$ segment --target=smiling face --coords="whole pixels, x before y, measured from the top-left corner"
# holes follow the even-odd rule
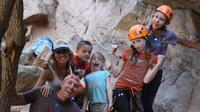
[[[77,56],[84,61],[88,61],[91,55],[92,50],[92,46],[85,44],[83,45],[79,48],[76,50]]]
[[[102,54],[98,52],[96,53],[95,53],[92,55],[90,63],[91,63],[91,67],[92,71],[95,71],[102,70],[105,64],[105,56],[104,58],[103,54]]]
[[[152,26],[154,30],[157,30],[165,26],[167,22],[168,21],[166,16],[162,13],[158,11],[156,11],[153,17],[152,22]]]
[[[68,49],[60,49],[62,50],[58,50],[54,52],[54,58],[57,63],[61,64],[65,64],[69,61],[70,57],[71,53],[70,55],[70,50]]]
[[[78,77],[76,76],[69,76],[65,79],[64,79],[61,85],[60,96],[64,98],[62,99],[65,100],[70,99],[73,95],[74,97],[74,94],[78,92],[79,88],[81,85]]]
[[[143,38],[139,38],[131,40],[132,41],[132,45],[136,48],[136,50],[141,52],[145,50],[146,46],[146,40]]]

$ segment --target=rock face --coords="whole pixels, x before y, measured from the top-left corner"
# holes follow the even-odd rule
[[[35,84],[38,78],[40,73],[41,73],[41,69],[35,66],[27,66],[19,65],[18,70],[18,76],[16,86],[18,92],[24,92],[29,90],[32,89],[32,88]]]
[[[190,40],[194,42],[199,42],[200,38],[200,27],[199,0],[188,0],[187,2],[179,0],[170,2],[166,0],[160,1],[156,4],[154,0],[114,0],[56,0],[24,0],[25,6],[25,16],[28,20],[34,17],[33,15],[43,15],[41,16],[36,16],[37,21],[42,19],[49,25],[36,25],[32,21],[32,29],[30,33],[33,39],[39,36],[46,35],[50,35],[55,38],[62,38],[70,42],[73,49],[75,49],[77,42],[80,38],[87,39],[93,43],[94,47],[94,51],[100,51],[105,54],[107,63],[109,65],[109,52],[112,44],[119,44],[118,55],[122,49],[126,48],[129,43],[127,36],[128,29],[134,24],[139,23],[148,24],[153,13],[156,7],[154,5],[166,3],[172,4],[173,7],[180,9],[175,11],[175,16],[169,27],[173,29],[180,37]],[[200,72],[200,52],[178,45],[174,47],[169,47],[168,55],[165,62],[163,80],[156,97],[155,102],[153,107],[155,112],[198,112],[200,109],[199,104],[200,96],[199,98],[200,85],[199,80]],[[34,2],[35,12],[29,13],[29,11],[34,11],[25,5],[31,2]],[[190,2],[194,7],[189,6]],[[47,16],[47,20],[43,18]]]
[[[199,93],[199,81],[200,73],[199,75],[200,66],[199,68],[200,63],[199,56],[200,56],[200,52],[187,48],[177,45],[177,46],[173,48],[169,48],[168,56],[166,61],[165,62],[165,67],[163,77],[163,81],[160,87],[155,100],[154,109],[157,112],[199,112],[200,108],[199,106],[199,102],[197,102],[200,98],[197,94],[198,91]],[[199,28],[196,22],[196,21],[200,16],[196,13],[193,12],[189,10],[179,10],[175,11],[175,16],[170,26],[178,35],[180,37],[195,41],[199,40],[195,37],[199,36],[198,30]]]
[[[16,84],[16,88],[17,92],[21,93],[24,92],[25,92],[33,88],[35,84],[39,77],[39,73],[40,74],[42,70],[39,68],[35,66],[31,66],[31,65],[29,66],[19,65],[18,68],[17,80]],[[29,109],[30,105],[25,105],[27,106],[12,106],[11,108],[11,112],[29,112]]]

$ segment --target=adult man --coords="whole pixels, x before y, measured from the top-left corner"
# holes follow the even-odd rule
[[[40,88],[30,90],[30,91],[24,93],[18,94],[17,95],[16,91],[14,92],[12,101],[12,105],[18,105],[31,104],[30,107],[30,112],[69,112],[80,112],[80,108],[72,101],[71,102],[71,98],[77,91],[80,86],[79,78],[78,77],[74,75],[69,75],[71,76],[68,76],[63,80],[61,84],[61,88],[57,91],[53,91],[51,95],[47,97],[42,96],[42,93],[40,92]]]

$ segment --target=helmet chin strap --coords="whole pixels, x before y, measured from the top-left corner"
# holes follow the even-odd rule
[[[146,47],[146,42],[147,41],[143,42],[142,46],[144,50]]]
[[[142,47],[143,50],[145,50],[146,46],[146,42],[143,42],[141,46],[136,46],[135,48],[137,49]]]

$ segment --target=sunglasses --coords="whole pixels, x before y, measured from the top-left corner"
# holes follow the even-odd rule
[[[64,53],[69,53],[69,50],[64,49],[62,50],[55,51],[55,53],[59,54]]]

